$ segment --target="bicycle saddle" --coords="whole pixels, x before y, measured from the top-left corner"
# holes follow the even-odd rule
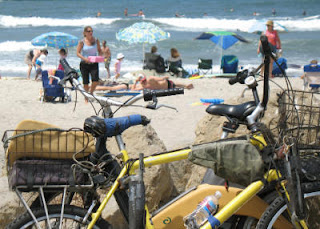
[[[250,101],[242,104],[237,105],[219,104],[209,106],[206,110],[207,113],[214,115],[226,116],[231,118],[235,118],[241,121],[243,121],[247,118],[246,117],[250,115],[256,107],[256,103],[254,101]]]

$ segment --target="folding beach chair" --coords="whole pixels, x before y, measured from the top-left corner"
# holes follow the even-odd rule
[[[276,77],[282,77],[284,76],[281,70],[277,64],[275,63],[277,62],[273,62],[273,66],[272,75],[274,75]],[[287,60],[284,58],[278,58],[277,61],[280,66],[284,72],[287,68]]]
[[[210,70],[212,74],[212,59],[203,59],[199,58],[198,63],[198,71],[200,76],[202,71],[204,75],[208,73]]]
[[[304,68],[304,74],[303,79],[304,81],[303,90],[309,89],[317,91],[318,89],[319,91],[320,83],[320,66],[317,64],[310,63],[312,64],[305,65]]]
[[[55,101],[56,97],[57,99],[58,97],[60,102],[67,102],[71,100],[70,92],[66,93],[65,92],[63,87],[58,84],[58,79],[62,79],[64,76],[64,72],[60,70],[56,70],[54,76],[49,75],[47,70],[43,70],[42,73],[42,85],[43,87],[40,99],[42,103],[43,101],[47,102],[51,102]]]
[[[223,73],[237,73],[238,71],[238,62],[239,62],[238,58],[234,55],[223,55],[221,59],[221,65],[220,67],[223,71]]]
[[[182,67],[182,62],[180,59],[179,61],[171,62],[173,61],[168,61],[168,72],[173,76],[179,77],[181,78],[185,78],[189,77],[189,73]]]
[[[144,63],[143,69],[150,69],[148,70],[156,69],[156,65],[155,63],[157,59],[160,55],[159,54],[149,53],[145,53],[144,62]]]

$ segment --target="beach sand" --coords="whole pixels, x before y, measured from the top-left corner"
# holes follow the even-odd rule
[[[151,119],[151,124],[157,133],[159,137],[164,143],[168,150],[184,147],[192,144],[195,138],[195,130],[198,122],[207,114],[205,105],[193,104],[200,102],[200,98],[222,98],[226,103],[239,97],[245,88],[245,85],[236,84],[231,87],[228,83],[228,79],[222,78],[209,79],[208,77],[203,79],[172,79],[176,82],[189,83],[193,83],[194,89],[190,90],[186,90],[184,95],[174,96],[159,98],[159,104],[164,104],[175,107],[178,111],[167,108],[162,108],[158,110],[151,110],[138,107],[129,107],[121,108],[115,115],[115,117],[132,114],[142,114]],[[73,127],[78,127],[82,128],[85,118],[95,114],[90,104],[86,104],[82,95],[78,92],[78,101],[75,109],[75,91],[72,92],[72,102],[66,103],[41,103],[39,100],[39,91],[42,86],[41,81],[25,80],[15,80],[2,78],[0,81],[0,102],[1,106],[0,119],[0,136],[2,137],[5,130],[12,129],[21,121],[25,119],[31,119],[50,123],[66,129]],[[0,209],[16,194],[8,190],[7,179],[5,175],[5,157],[3,148],[1,146],[0,151],[0,163],[2,170],[2,174],[0,177],[0,196],[1,200]],[[301,89],[303,84],[301,78],[290,78],[294,88]],[[285,85],[284,78],[275,78],[274,81],[283,86]],[[269,83],[272,89],[277,88],[275,84]],[[262,92],[262,83],[259,83],[259,92]],[[123,100],[127,98],[122,97],[114,99]],[[142,99],[138,104],[146,104]],[[97,103],[94,103],[95,107],[99,109]],[[252,92],[246,91],[246,95]],[[221,132],[221,129],[212,131],[217,131]]]

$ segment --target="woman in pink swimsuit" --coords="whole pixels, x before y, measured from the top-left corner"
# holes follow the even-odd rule
[[[276,53],[276,51],[281,49],[281,42],[277,31],[275,30],[274,29],[272,20],[268,20],[266,24],[267,28],[266,32],[264,34],[262,33],[261,35],[266,35],[268,39],[269,44],[272,52],[275,53]],[[272,75],[273,63],[273,59],[270,60],[269,73],[269,77],[273,76]],[[261,46],[261,41],[259,41],[259,43],[257,51],[258,55],[260,53],[264,54]],[[262,67],[261,70],[261,75],[263,76],[264,71],[264,67]]]

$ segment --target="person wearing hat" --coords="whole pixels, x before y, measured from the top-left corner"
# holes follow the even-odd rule
[[[116,81],[120,76],[121,65],[123,58],[124,60],[124,55],[122,53],[118,53],[117,55],[117,59],[115,63],[115,76],[113,77]]]
[[[272,20],[270,20],[266,22],[267,29],[264,34],[263,32],[261,35],[263,35],[267,36],[270,47],[272,52],[276,54],[278,51],[278,53],[282,53],[281,46],[281,42],[277,31],[275,30],[274,29],[274,24]],[[261,47],[261,42],[259,39],[259,45],[257,51],[258,54],[261,53],[263,54],[262,45]],[[273,62],[272,58],[270,61],[269,71],[270,77],[272,73]],[[263,75],[264,69],[263,67],[261,70],[261,74]]]

